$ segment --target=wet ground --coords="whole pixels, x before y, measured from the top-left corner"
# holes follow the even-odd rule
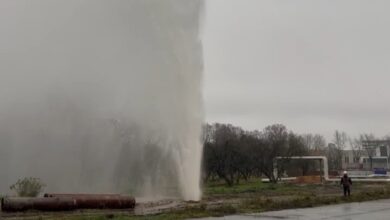
[[[268,220],[276,220],[280,219],[285,220],[332,220],[368,220],[366,219],[375,220],[386,220],[390,219],[390,200],[378,200],[376,201],[365,202],[359,203],[352,203],[346,204],[325,206],[313,208],[297,209],[286,210],[269,212],[265,212],[260,214],[256,214],[235,216],[230,216],[218,218],[205,218],[202,220],[251,220],[255,219]]]

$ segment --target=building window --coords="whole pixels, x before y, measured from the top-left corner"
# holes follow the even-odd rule
[[[387,147],[388,146],[380,146],[380,156],[388,156]]]
[[[345,159],[345,163],[349,163],[349,159],[346,155]]]

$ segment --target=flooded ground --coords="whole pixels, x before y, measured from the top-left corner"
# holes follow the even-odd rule
[[[323,220],[327,219],[346,220],[365,220],[369,219],[382,220],[389,219],[390,213],[390,200],[378,200],[376,201],[365,202],[359,203],[352,203],[346,204],[325,206],[313,208],[297,209],[285,210],[279,211],[265,212],[260,214],[242,215],[231,216],[216,218],[205,218],[202,220],[251,220],[255,219],[270,220],[282,219],[291,220]]]

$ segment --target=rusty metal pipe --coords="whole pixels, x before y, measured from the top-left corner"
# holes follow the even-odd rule
[[[45,192],[44,197],[81,197],[79,196],[88,197],[118,197],[125,196],[127,195],[115,194],[85,194],[79,193],[81,194],[73,193],[46,193]]]
[[[2,211],[9,212],[14,212],[31,210],[48,211],[63,211],[79,209],[133,209],[135,206],[135,199],[129,196],[114,194],[45,194],[43,198],[33,198],[11,197],[6,197],[1,200],[1,207]]]
[[[48,211],[65,211],[77,209],[77,205],[75,200],[71,198],[32,198],[12,197],[6,197],[1,199],[1,210],[5,212],[15,212],[31,210]]]
[[[77,203],[77,207],[83,209],[131,209],[135,207],[135,202],[134,198],[130,197],[91,197],[87,196],[85,197],[79,196],[81,197],[72,197],[76,202]]]
[[[43,196],[49,198],[71,198],[75,200],[77,205],[77,209],[131,209],[135,207],[135,201],[134,197],[124,195],[116,194],[58,194],[48,193]]]

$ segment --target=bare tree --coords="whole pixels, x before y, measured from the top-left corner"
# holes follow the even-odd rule
[[[314,137],[314,146],[315,146],[314,150],[316,150],[318,152],[324,152],[327,145],[327,143],[325,139],[322,135],[318,134],[315,134]]]
[[[333,138],[334,144],[335,144],[337,148],[341,149],[345,149],[347,141],[348,141],[348,137],[346,133],[341,131],[336,130],[334,134],[334,140]]]
[[[304,144],[307,149],[307,150],[311,150],[315,148],[314,139],[314,135],[312,134],[305,134],[301,135],[301,136]]]
[[[376,148],[376,144],[371,143],[375,140],[375,136],[372,134],[361,134],[360,137],[360,141],[362,145],[366,152],[370,162],[370,170],[372,170],[373,164],[373,157],[375,156]]]
[[[310,153],[312,155],[323,155],[325,151],[326,147],[326,141],[324,137],[322,135],[318,134],[303,134],[305,135],[301,135],[303,142],[306,147],[306,148]]]
[[[341,131],[336,130],[334,134],[333,143],[328,145],[328,157],[330,164],[330,168],[334,170],[338,170],[341,169],[342,161],[343,151],[346,147],[347,141],[348,141],[348,137],[346,133]]]
[[[355,139],[349,138],[348,140],[350,147],[352,151],[353,157],[353,162],[356,163],[357,163],[361,156],[362,157],[364,154],[364,150],[362,144],[362,143],[359,139],[353,138]]]
[[[244,132],[240,127],[236,127],[232,125],[228,124],[215,124],[211,127],[205,127],[210,130],[203,136],[212,135],[207,138],[204,138],[205,142],[204,157],[204,166],[207,171],[206,174],[206,179],[210,176],[214,174],[225,181],[227,185],[232,186],[236,182],[238,182],[241,176],[240,169],[243,165],[245,161],[244,158],[243,151],[241,147],[242,145],[241,138]]]
[[[279,156],[284,157],[288,157],[288,132],[285,126],[281,124],[275,124],[266,127],[263,131],[263,139],[262,144],[264,145],[262,148],[262,154],[263,158],[262,162],[263,164],[262,169],[262,173],[269,178],[271,182],[276,183],[280,177],[284,169],[283,164],[284,166],[284,161],[281,159],[276,167],[274,162],[275,158]],[[275,176],[274,171],[275,167],[279,176]]]
[[[309,147],[305,144],[307,143],[304,137],[300,135],[297,135],[290,131],[288,140],[289,146],[288,156],[308,156],[309,154]],[[293,162],[291,160],[290,164],[294,165],[301,168],[302,174],[302,176],[305,176],[313,164],[313,161],[301,160],[297,160]]]

